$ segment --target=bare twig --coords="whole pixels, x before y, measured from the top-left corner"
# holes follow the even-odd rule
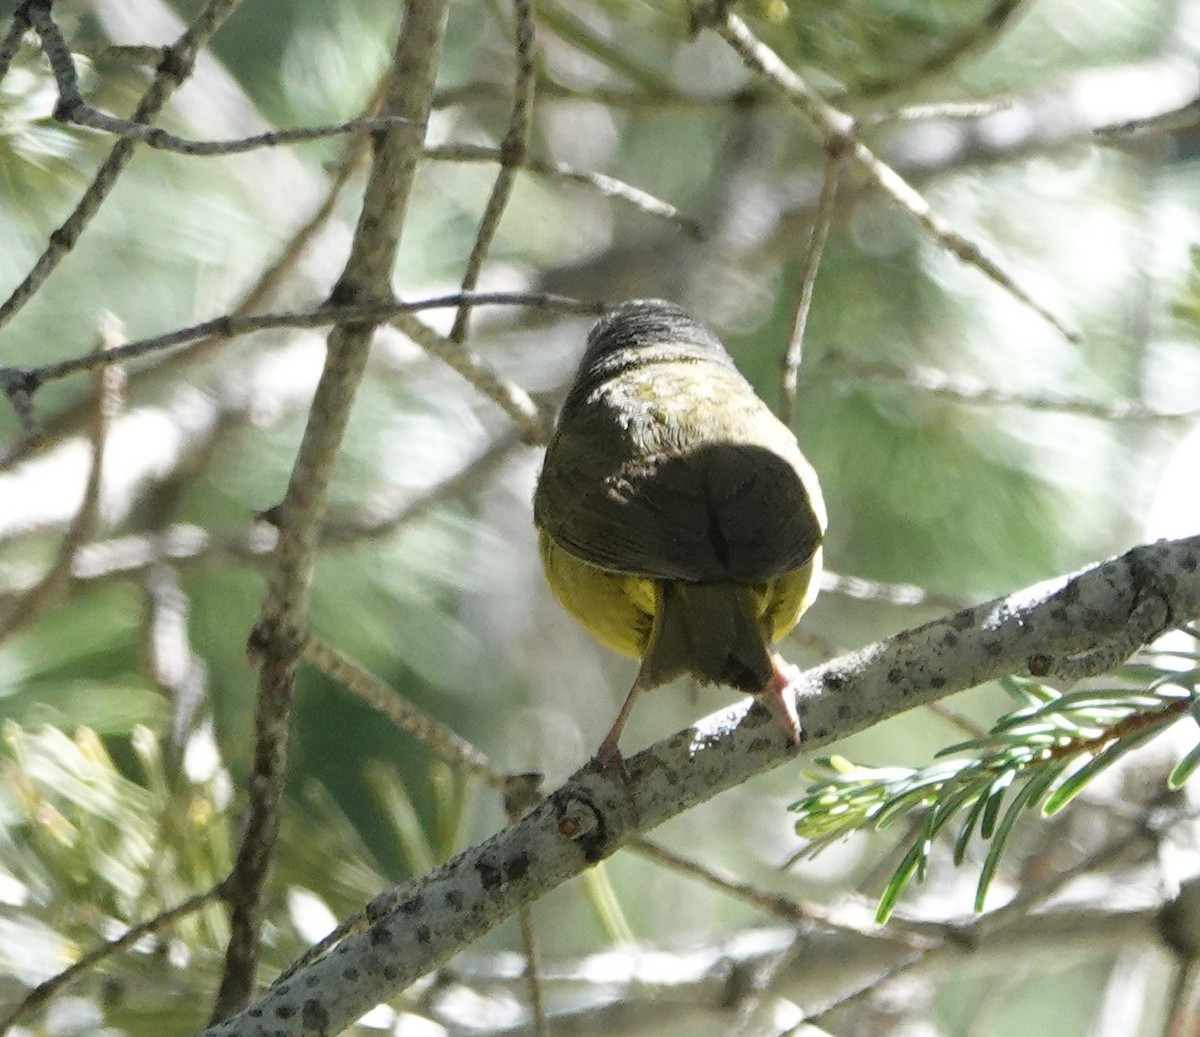
[[[520,163],[521,168],[537,175],[562,179],[587,185],[605,196],[624,201],[642,211],[675,224],[691,236],[698,239],[703,236],[703,231],[698,221],[685,215],[673,205],[641,189],[606,174],[577,169],[565,163],[539,160],[526,156]],[[488,162],[502,160],[502,152],[492,148],[468,144],[445,144],[426,149],[426,157],[433,160],[459,162]]]
[[[549,438],[551,420],[522,388],[498,373],[475,352],[440,335],[409,312],[399,312],[392,319],[392,324],[421,347],[456,371],[480,392],[498,405],[510,418],[520,431],[525,442],[532,444],[545,444]]]
[[[525,963],[525,974],[529,995],[535,1037],[544,1037],[547,1033],[547,1023],[538,942],[530,905],[524,905],[518,910],[517,917]],[[504,808],[510,824],[515,824],[533,801],[540,799],[540,775],[534,780],[522,780],[530,776],[520,776],[507,783],[504,800]]]
[[[24,307],[61,261],[72,249],[114,186],[133,155],[137,142],[126,137],[117,141],[67,220],[51,235],[47,247],[28,274],[0,306],[0,326],[4,325]],[[148,124],[159,114],[174,91],[191,73],[197,55],[206,42],[238,5],[239,0],[209,0],[206,6],[175,43],[167,50],[151,84],[135,108],[131,121]],[[23,9],[32,20],[36,11],[49,14],[52,0],[28,0]]]
[[[286,764],[292,685],[304,644],[309,584],[332,471],[354,399],[364,373],[375,326],[373,322],[338,323],[330,333],[327,356],[285,497],[278,509],[279,538],[261,616],[250,641],[260,665],[255,744],[246,828],[230,883],[231,933],[221,985],[212,1011],[215,1022],[246,1005],[254,986],[267,883],[278,835],[280,802]],[[423,141],[418,128],[427,120],[445,22],[445,0],[408,0],[381,114],[399,116],[413,123],[374,136],[372,165],[350,255],[332,297],[338,302],[356,304],[391,300],[392,269]]]
[[[103,362],[120,341],[120,326],[110,315],[106,320],[97,344],[97,354],[103,361],[96,371],[91,440],[91,461],[78,512],[60,542],[54,560],[40,580],[18,599],[0,620],[0,643],[15,632],[32,624],[71,581],[75,560],[82,547],[95,537],[100,521],[101,492],[109,431],[121,406],[124,390],[124,373],[111,362]]]
[[[547,75],[544,70],[537,80],[537,97],[539,104],[549,101],[586,102],[607,108],[624,110],[687,111],[707,112],[735,108],[748,108],[762,104],[779,104],[778,94],[755,86],[725,94],[704,95],[686,94],[669,88],[632,90],[626,88],[582,87],[564,84]],[[441,109],[474,102],[493,103],[503,96],[501,88],[491,81],[476,81],[440,90],[435,97],[434,108]]]
[[[967,120],[982,118],[1011,109],[1013,103],[1007,98],[999,98],[990,101],[972,102],[938,102],[906,106],[901,108],[863,114],[859,118],[859,122],[863,127],[940,119]]]
[[[174,567],[161,563],[150,567],[144,582],[146,604],[143,625],[143,640],[146,664],[151,678],[169,700],[171,711],[170,749],[176,763],[194,728],[197,714],[205,694],[207,671],[203,658],[193,651],[189,637],[189,601]]]
[[[882,77],[859,84],[848,94],[855,100],[878,97],[914,87],[925,80],[938,76],[953,67],[969,54],[984,48],[1008,23],[1025,0],[995,0],[991,8],[956,35],[943,43],[925,60],[897,75]]]
[[[37,378],[22,370],[13,368],[0,368],[0,388],[12,406],[17,417],[25,442],[30,443],[39,442],[41,438],[33,406],[33,396],[39,385]]]
[[[899,583],[889,583],[841,574],[826,570],[822,574],[822,593],[842,595],[857,600],[875,601],[905,607],[927,606],[932,608],[953,609],[964,607],[967,603],[962,599],[935,593],[915,585]]]
[[[4,1033],[72,982],[111,956],[132,947],[145,937],[158,932],[173,922],[194,913],[211,901],[224,894],[224,882],[205,890],[139,924],[131,927],[118,937],[101,944],[84,954],[67,968],[33,988],[8,1014],[0,1019],[0,1035]]]
[[[325,305],[312,310],[240,316],[225,316],[113,348],[106,362],[118,363],[208,337],[229,338],[261,331],[282,328],[308,329],[347,324],[377,324],[406,314],[428,309],[457,307],[466,299],[473,306],[495,305],[528,306],[570,313],[600,314],[606,308],[602,302],[585,302],[549,293],[478,292],[467,295],[456,293],[413,302],[389,301]],[[62,361],[28,369],[0,367],[0,381],[19,386],[27,392],[35,391],[41,384],[96,367],[106,361],[91,353]]]
[[[334,125],[273,131],[228,141],[198,141],[182,137],[145,123],[118,118],[88,105],[82,97],[70,49],[53,19],[49,7],[37,3],[29,5],[28,14],[42,41],[42,47],[55,78],[59,96],[54,113],[57,120],[140,142],[152,148],[194,156],[212,156],[238,154],[265,147],[273,147],[351,133],[387,130],[409,122],[398,117],[353,120]]]
[[[24,6],[19,6],[13,16],[8,30],[0,44],[0,82],[6,76],[12,61],[20,47],[26,32],[30,27],[29,16]]]
[[[798,373],[802,358],[803,341],[815,283],[826,238],[834,216],[838,185],[843,162],[842,150],[830,151],[827,158],[822,189],[800,273],[798,291],[796,292],[787,348],[783,357],[780,414],[781,420],[790,426],[794,417]]]
[[[478,229],[475,242],[466,264],[461,284],[463,292],[471,292],[477,285],[482,268],[515,184],[517,172],[525,158],[528,142],[535,85],[533,0],[512,0],[515,16],[516,75],[513,104],[508,127],[500,148],[500,167]],[[460,344],[466,340],[471,305],[465,302],[458,309],[449,337],[452,343]]]
[[[199,141],[175,135],[156,127],[141,125],[107,115],[88,106],[66,107],[60,104],[56,109],[56,116],[63,121],[136,141],[154,149],[169,151],[195,157],[224,156],[243,153],[267,147],[277,147],[350,134],[378,132],[406,124],[409,120],[384,118],[351,120],[337,124],[270,131],[245,137],[223,141]]]
[[[927,708],[936,715],[954,726],[969,738],[976,739],[981,739],[987,735],[987,729],[964,715],[943,701],[930,703]]]
[[[741,19],[727,12],[723,19],[716,20],[714,28],[740,56],[747,66],[761,75],[787,98],[819,137],[826,149],[832,152],[840,148],[863,170],[874,183],[907,211],[941,246],[967,264],[975,267],[1045,319],[1072,342],[1080,341],[1080,336],[1042,303],[1018,285],[1008,273],[976,244],[965,237],[934,213],[923,197],[892,168],[877,157],[857,136],[853,118],[832,106],[811,89],[804,80],[753,34]]]
[[[865,937],[903,946],[926,946],[930,940],[900,923],[884,928],[875,924],[870,910],[847,910],[800,902],[781,894],[769,893],[711,867],[682,856],[652,840],[643,837],[631,841],[629,848],[644,857],[756,907],[792,924],[817,925],[849,932]]]
[[[1169,111],[1145,117],[1099,127],[1094,130],[1095,135],[1109,143],[1118,142],[1126,138],[1153,132],[1164,133],[1172,133],[1191,128],[1200,122],[1200,99],[1195,99],[1182,106]]]
[[[1200,414],[1200,407],[1174,412],[1158,411],[1139,402],[1126,400],[1104,401],[1055,393],[1014,392],[990,386],[980,380],[921,366],[903,367],[887,363],[856,363],[826,356],[819,365],[807,367],[806,376],[813,379],[828,379],[849,387],[871,382],[883,382],[914,387],[935,396],[971,404],[987,406],[1015,406],[1027,409],[1071,414],[1114,422],[1155,422],[1188,421]]]
[[[490,765],[485,754],[451,729],[402,697],[388,684],[340,652],[311,635],[304,641],[303,658],[339,682],[358,698],[386,717],[399,728],[414,737],[442,759],[501,792],[508,786],[506,777]]]

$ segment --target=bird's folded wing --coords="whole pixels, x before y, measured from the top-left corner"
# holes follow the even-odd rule
[[[627,444],[596,442],[593,436],[561,432],[549,451],[535,502],[535,520],[560,546],[581,559],[605,569],[694,582],[725,581],[757,584],[807,563],[820,543],[825,520],[814,478],[797,449],[791,457],[756,444],[709,442],[688,450],[651,452],[632,457]]]

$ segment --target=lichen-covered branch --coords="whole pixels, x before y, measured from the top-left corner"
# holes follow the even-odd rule
[[[628,786],[609,767],[588,765],[516,824],[415,881],[382,894],[367,907],[373,923],[268,992],[252,1011],[207,1031],[208,1037],[336,1033],[373,1005],[392,996],[512,914],[649,829],[724,790],[793,758],[912,708],[1027,667],[1031,658],[1069,658],[1121,639],[1132,614],[1147,596],[1160,598],[1176,625],[1200,615],[1200,538],[1196,537],[1140,547],[1105,563],[939,619],[806,672],[799,678],[799,708],[804,744],[797,750],[764,710],[746,701],[713,715],[627,760]]]

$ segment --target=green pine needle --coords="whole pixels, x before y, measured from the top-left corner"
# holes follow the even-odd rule
[[[922,825],[881,895],[876,920],[886,922],[911,879],[923,879],[935,840],[957,821],[953,844],[953,863],[961,865],[974,838],[989,843],[977,889],[974,909],[981,910],[1018,816],[1038,806],[1045,817],[1062,809],[1102,772],[1189,712],[1200,726],[1200,667],[1189,672],[1150,670],[1140,666],[1140,684],[1119,683],[1063,693],[1029,678],[1009,677],[1000,682],[1018,707],[997,721],[988,735],[958,743],[939,752],[934,762],[922,769],[861,767],[840,756],[818,761],[824,772],[813,775],[807,794],[790,808],[799,815],[795,830],[810,843],[802,856],[811,857],[830,844],[866,827],[883,830],[918,811],[926,812]],[[1200,743],[1175,768],[1168,782],[1175,789],[1200,767]]]

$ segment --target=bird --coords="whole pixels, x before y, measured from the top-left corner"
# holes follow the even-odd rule
[[[608,309],[594,326],[548,444],[532,503],[540,555],[548,584],[559,601],[602,645],[641,661],[637,676],[597,754],[620,761],[619,738],[638,694],[689,673],[702,684],[724,685],[757,697],[797,745],[802,737],[791,686],[797,673],[774,645],[792,629],[817,595],[827,517],[818,479],[791,432],[759,398],[717,336],[673,302],[637,298]]]

